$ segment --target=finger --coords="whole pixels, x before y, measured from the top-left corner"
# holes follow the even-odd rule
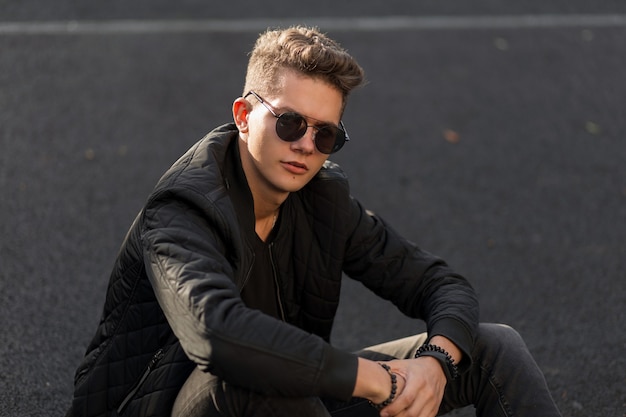
[[[442,398],[442,392],[429,385],[422,385],[419,389],[415,390],[411,387],[407,389],[388,406],[382,410],[381,416],[394,416],[401,417],[405,416],[416,417],[435,417],[438,413]]]
[[[381,417],[394,416],[402,415],[401,413],[408,408],[415,402],[416,396],[414,390],[405,389],[396,396],[393,402],[381,410]]]
[[[416,396],[415,401],[408,406],[407,411],[407,415],[418,417],[435,417],[439,410],[442,398],[439,393],[430,389],[425,389]]]

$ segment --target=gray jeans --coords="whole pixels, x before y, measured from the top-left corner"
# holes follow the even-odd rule
[[[439,415],[443,415],[454,409],[474,405],[478,416],[500,417],[511,416],[556,417],[560,414],[550,395],[544,377],[518,333],[508,326],[496,324],[481,324],[472,354],[473,366],[456,380],[447,385]],[[172,417],[223,417],[270,417],[310,417],[377,417],[378,413],[367,401],[356,398],[347,403],[317,398],[269,398],[226,383],[214,376],[195,369],[192,373],[178,395],[173,408]],[[427,338],[426,333],[370,347],[358,352],[359,356],[375,360],[405,359],[412,358],[416,350]]]

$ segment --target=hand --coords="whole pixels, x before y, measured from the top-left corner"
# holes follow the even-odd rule
[[[438,411],[443,397],[446,384],[446,378],[440,363],[433,357],[421,357],[416,359],[398,360],[387,362],[393,372],[398,375],[398,393],[394,401],[388,406],[381,410],[381,417],[397,416],[402,417],[435,417]]]
[[[447,381],[441,365],[437,359],[427,356],[414,359],[397,360],[386,362],[397,376],[397,392],[396,397],[390,405],[381,410],[381,417],[401,416],[414,417],[435,417],[438,411],[444,394]],[[377,363],[360,357],[356,383],[353,396],[368,399],[374,403],[379,404],[388,398],[391,384],[387,372]],[[450,355],[455,363],[460,363],[463,354],[457,346],[445,337],[437,335],[432,338],[430,342],[444,348]]]

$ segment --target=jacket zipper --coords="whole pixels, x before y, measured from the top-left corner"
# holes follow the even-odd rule
[[[271,263],[276,291],[277,298],[278,304],[280,311],[281,317],[284,322],[286,322],[286,320],[282,300],[281,294],[280,287],[276,270],[273,253],[273,249],[274,243],[272,242],[269,246],[270,261]]]
[[[117,413],[121,414],[138,391],[141,387],[151,372],[163,357],[165,353],[164,354],[164,349],[161,348],[154,354],[149,363],[146,369],[139,380],[133,387],[128,394],[121,403],[117,409]]]

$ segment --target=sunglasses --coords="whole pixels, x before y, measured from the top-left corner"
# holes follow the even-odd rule
[[[294,112],[287,112],[277,115],[267,103],[258,94],[251,90],[245,94],[244,98],[253,95],[276,119],[276,132],[279,138],[287,142],[293,142],[298,140],[304,136],[309,126],[317,130],[314,137],[315,145],[318,151],[325,154],[331,154],[340,150],[349,139],[343,122],[340,121],[340,127],[331,124],[313,125],[308,125],[305,117],[298,113]]]

